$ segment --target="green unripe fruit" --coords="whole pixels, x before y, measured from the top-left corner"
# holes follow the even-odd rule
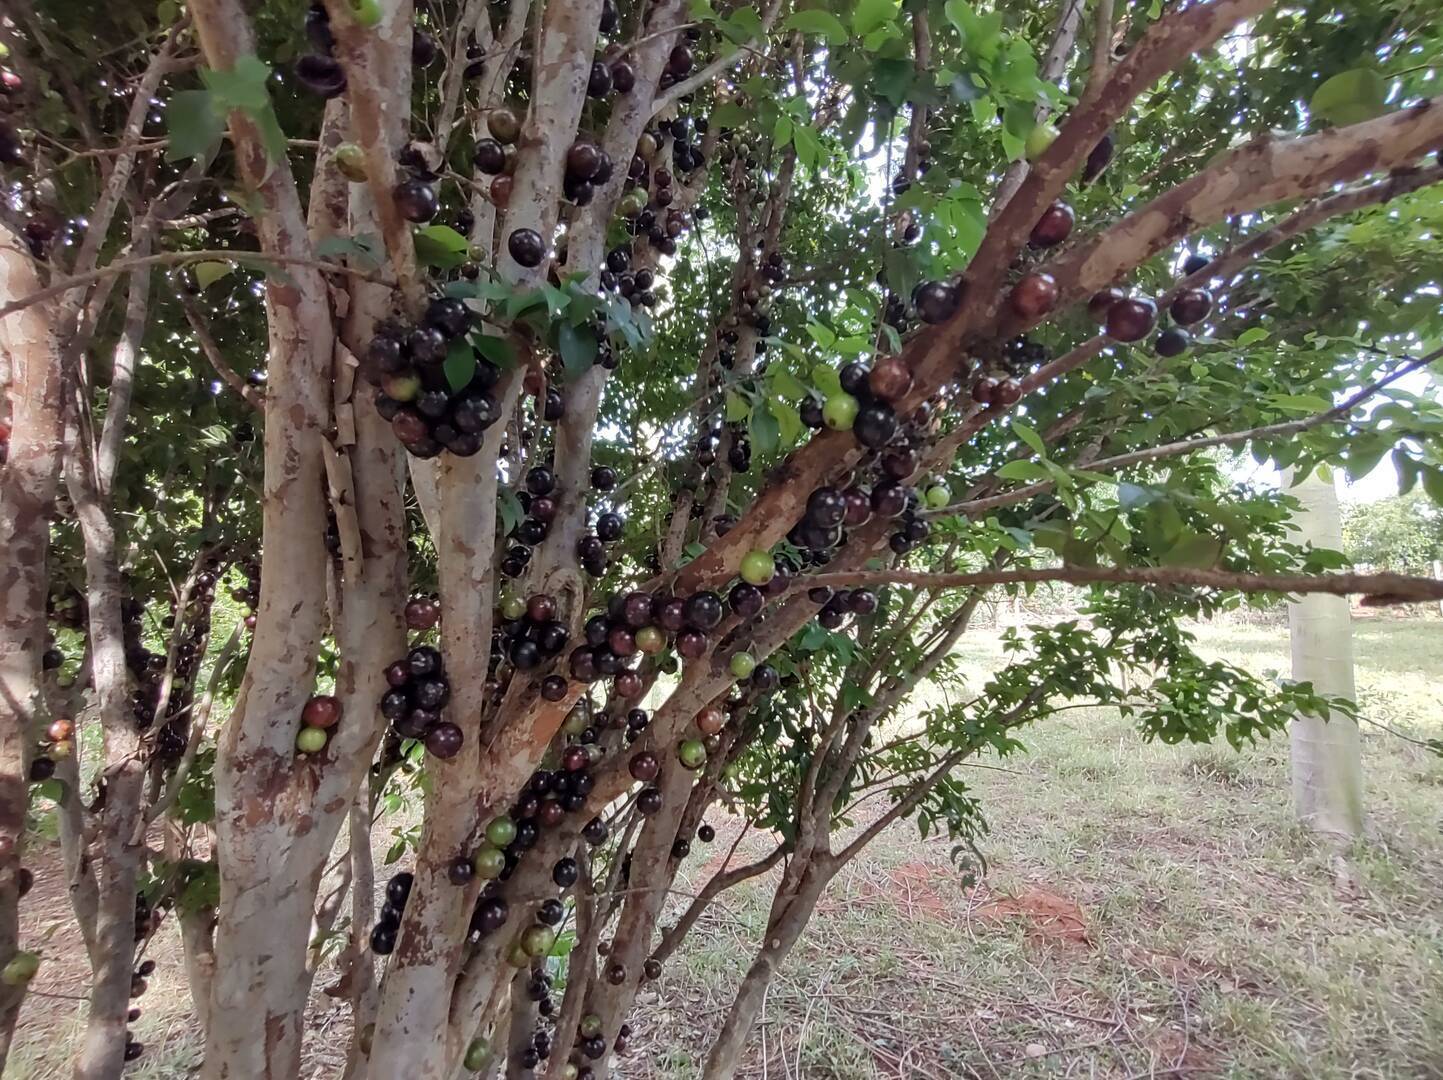
[[[747,678],[755,671],[756,659],[749,652],[738,652],[731,655],[729,663],[729,668],[732,675],[739,680]]]
[[[382,13],[379,0],[351,0],[352,13],[356,21],[360,26],[368,28],[374,27],[381,21]]]
[[[666,641],[665,634],[655,626],[648,626],[637,630],[634,636],[635,644],[640,651],[647,654],[654,654],[661,651],[665,647]]]
[[[540,958],[547,955],[555,943],[555,932],[548,927],[538,924],[530,927],[521,935],[520,946],[527,956],[534,958]]]
[[[562,1068],[561,1080],[578,1080],[579,1074],[579,1068],[574,1064],[568,1063]]]
[[[302,728],[296,739],[296,747],[301,753],[308,754],[318,753],[325,748],[327,741],[327,733],[325,729],[307,726]]]
[[[601,1035],[603,1028],[603,1022],[598,1014],[586,1014],[581,1020],[579,1026],[579,1031],[583,1038],[591,1038]]]
[[[516,824],[508,817],[499,817],[488,824],[485,831],[485,835],[488,842],[498,848],[504,848],[514,840],[516,835]]]
[[[588,725],[588,717],[585,710],[578,708],[572,708],[568,713],[562,729],[568,735],[575,736],[580,734]]]
[[[681,741],[678,745],[677,750],[678,759],[683,766],[689,770],[699,769],[705,762],[707,758],[707,750],[700,740],[690,739]]]
[[[773,558],[768,552],[759,550],[752,550],[745,555],[741,562],[739,572],[744,581],[755,586],[761,586],[766,584],[773,578],[775,571],[775,563]]]
[[[634,189],[622,197],[618,204],[617,213],[623,217],[633,217],[641,213],[646,205],[647,198],[645,192]]]
[[[658,666],[660,671],[666,674],[676,674],[680,667],[679,662],[675,656],[669,655],[662,658],[659,662]]]
[[[1042,155],[1056,139],[1059,133],[1057,128],[1052,123],[1044,122],[1036,125],[1028,135],[1025,144],[1024,150],[1027,160],[1031,161]]]
[[[40,957],[34,953],[19,950],[0,971],[0,981],[6,985],[15,986],[27,984],[37,972],[40,965]]]
[[[939,509],[946,506],[950,502],[951,496],[950,489],[944,484],[939,482],[928,488],[925,495],[926,503],[930,508]]]
[[[511,946],[507,954],[506,959],[511,966],[519,969],[528,967],[532,959],[519,941]]]
[[[468,1045],[463,1060],[464,1067],[471,1071],[480,1071],[490,1062],[491,1052],[489,1045],[485,1039],[475,1038]]]
[[[472,861],[473,868],[477,877],[486,880],[493,880],[499,877],[505,868],[505,855],[501,850],[489,844],[478,849],[473,856]]]
[[[829,429],[842,431],[851,430],[859,411],[859,403],[855,397],[850,394],[840,391],[826,398],[822,411],[823,422]]]
[[[358,144],[347,142],[339,145],[334,152],[334,162],[338,171],[349,181],[363,184],[368,178],[364,151]]]
[[[413,401],[419,395],[421,388],[420,380],[415,374],[408,372],[399,372],[384,376],[382,383],[382,390],[392,399],[403,403]]]
[[[509,594],[503,597],[501,605],[501,614],[508,620],[520,619],[526,612],[527,606],[525,600],[513,594]]]

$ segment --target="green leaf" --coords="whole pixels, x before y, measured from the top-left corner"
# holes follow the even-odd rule
[[[515,367],[517,360],[514,349],[510,342],[504,338],[492,335],[478,334],[472,336],[470,340],[475,348],[483,357],[504,370],[508,370]]]
[[[592,367],[596,356],[598,345],[595,335],[589,326],[574,326],[568,322],[562,322],[560,326],[558,343],[565,371],[573,379],[578,377]]]
[[[1018,438],[1040,456],[1046,457],[1045,445],[1039,434],[1032,427],[1015,420],[1011,424],[1011,428]]]
[[[728,390],[725,395],[725,418],[728,423],[734,424],[742,422],[750,415],[752,406],[744,397],[732,390]]]
[[[851,19],[853,34],[862,37],[883,26],[894,21],[898,12],[897,0],[858,0]]]
[[[497,509],[501,524],[502,535],[509,535],[526,515],[515,492],[507,487],[498,488],[497,501]]]
[[[768,402],[770,411],[779,424],[780,437],[783,444],[789,446],[794,445],[807,429],[800,417],[798,409],[786,402],[773,399]]]
[[[413,232],[417,262],[423,265],[446,269],[457,267],[468,259],[469,244],[465,237],[452,227],[445,225],[428,225]]]
[[[233,109],[248,111],[264,110],[271,105],[267,82],[271,74],[271,67],[252,53],[239,58],[230,70],[205,69],[201,73],[202,80],[215,97],[217,108],[223,112]]]
[[[821,34],[829,44],[837,45],[845,43],[849,38],[848,30],[838,17],[822,8],[793,12],[783,23],[783,29],[797,30],[806,33]],[[712,123],[719,123],[714,115],[712,119]]]
[[[475,350],[469,342],[463,339],[451,342],[443,364],[443,371],[449,385],[453,392],[459,392],[469,385],[477,367],[477,359]]]
[[[1425,493],[1436,505],[1443,506],[1443,468],[1430,464],[1425,463],[1420,465],[1420,479]]]
[[[219,261],[206,261],[193,264],[192,269],[198,286],[203,290],[207,289],[210,285],[231,273],[235,268],[233,263]]]
[[[879,59],[873,63],[874,82],[873,88],[877,96],[887,101],[895,108],[900,107],[907,99],[916,76],[916,69],[913,61],[897,59]]]
[[[1387,88],[1386,80],[1377,72],[1368,68],[1356,68],[1336,75],[1323,82],[1314,93],[1308,106],[1311,113],[1332,125],[1347,125],[1374,118],[1384,113]]]
[[[1206,568],[1215,566],[1222,553],[1223,543],[1211,535],[1192,532],[1185,532],[1160,559],[1163,566],[1180,567]]]
[[[373,269],[379,267],[382,250],[379,239],[375,234],[367,233],[354,236],[334,235],[323,238],[316,246],[316,255],[322,258],[347,258],[353,265],[363,269]],[[477,285],[466,281],[468,291],[463,295],[476,295]]]
[[[34,785],[33,790],[35,794],[58,804],[64,799],[66,790],[64,782],[55,777],[50,777]]]
[[[221,140],[225,132],[225,118],[217,108],[211,92],[206,90],[186,90],[172,95],[166,109],[169,144],[166,153],[167,160],[176,161],[207,155]]]
[[[1266,340],[1270,335],[1268,330],[1262,327],[1254,326],[1241,333],[1236,340],[1235,345],[1241,348],[1246,348]]]
[[[823,324],[814,321],[808,323],[806,327],[807,332],[821,349],[827,350],[833,347],[837,339],[837,334],[828,327]]]
[[[838,371],[825,363],[817,363],[811,370],[810,377],[813,385],[825,396],[829,396],[839,393],[841,389]]]
[[[799,402],[807,395],[808,389],[802,382],[789,372],[781,368],[772,368],[769,375],[772,398],[791,402]]]
[[[1161,497],[1159,493],[1150,488],[1126,482],[1121,482],[1117,484],[1119,505],[1122,509],[1129,510],[1145,506]]]
[[[781,429],[777,418],[766,404],[759,402],[752,411],[749,428],[750,436],[753,445],[760,453],[769,455],[776,452],[780,445]]]
[[[995,474],[997,478],[1007,480],[1015,480],[1027,482],[1043,479],[1049,475],[1047,468],[1042,463],[1029,460],[1017,459],[1006,463],[996,470]]]
[[[710,120],[710,124],[723,128],[733,128],[745,124],[753,114],[735,101],[728,101],[713,110]]]
[[[1305,394],[1275,394],[1267,396],[1267,401],[1275,407],[1290,412],[1295,412],[1303,414],[1311,414],[1329,409],[1333,403],[1329,400],[1319,395]]]

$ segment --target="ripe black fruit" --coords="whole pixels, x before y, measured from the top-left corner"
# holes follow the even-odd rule
[[[490,138],[483,138],[476,143],[473,155],[473,161],[475,165],[482,173],[494,175],[504,172],[506,161],[506,155],[504,147],[497,140]]]
[[[1185,351],[1190,341],[1190,336],[1186,331],[1176,327],[1165,329],[1155,340],[1155,350],[1161,357],[1174,357]]]
[[[398,184],[393,191],[393,199],[398,210],[407,220],[416,223],[428,222],[434,218],[439,209],[439,201],[433,186],[419,180],[407,180]]]
[[[1156,321],[1157,313],[1156,305],[1152,299],[1143,297],[1123,299],[1109,309],[1105,325],[1106,333],[1116,340],[1127,342],[1139,341],[1149,333]]]
[[[934,281],[926,281],[918,284],[913,293],[913,305],[924,322],[935,324],[944,322],[954,314],[960,302],[960,292],[957,287],[946,282]]]
[[[519,228],[513,231],[508,238],[508,251],[514,261],[525,268],[534,268],[540,265],[545,253],[545,245],[539,233],[530,228]]]
[[[1170,308],[1170,312],[1174,321],[1181,326],[1189,326],[1201,321],[1207,317],[1212,308],[1212,295],[1206,288],[1186,289],[1175,298]]]

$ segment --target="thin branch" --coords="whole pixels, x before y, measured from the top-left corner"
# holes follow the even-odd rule
[[[177,266],[206,261],[224,261],[263,267],[267,263],[295,266],[344,275],[360,280],[391,286],[395,283],[382,274],[364,271],[336,262],[305,256],[218,249],[182,252],[171,251],[117,260],[105,266],[58,280],[45,287],[0,305],[0,321],[17,311],[60,295],[73,288],[148,266]]]
[[[1207,568],[1155,567],[1064,567],[940,574],[903,570],[884,570],[845,572],[798,577],[791,589],[802,590],[817,586],[848,587],[897,583],[933,588],[1041,582],[1061,582],[1076,584],[1130,583],[1158,587],[1184,586],[1254,592],[1345,595],[1362,594],[1369,607],[1443,599],[1443,581],[1392,573],[1356,574],[1254,574]]]
[[[204,355],[221,379],[248,404],[258,411],[264,412],[265,400],[263,392],[252,386],[231,367],[225,359],[194,299],[182,293],[180,297],[184,311]]]
[[[762,16],[762,30],[758,36],[739,46],[735,52],[720,56],[697,71],[654,98],[651,115],[656,115],[680,99],[712,81],[718,74],[737,63],[744,56],[756,53],[755,42],[765,38],[780,13],[784,0],[772,0]]]
[[[654,959],[663,962],[673,953],[716,896],[738,884],[766,873],[779,863],[788,851],[788,845],[784,843],[777,845],[768,855],[754,862],[719,872],[711,878],[676,922],[664,935],[661,941],[651,954]]]
[[[1177,441],[1096,460],[1086,466],[1090,472],[1107,472],[1133,465],[1196,452],[1207,449],[1258,440],[1281,438],[1299,434],[1347,416],[1351,411],[1390,384],[1443,358],[1443,347],[1424,357],[1412,360],[1354,394],[1337,406],[1304,418],[1218,435]],[[994,496],[963,501],[937,510],[923,512],[928,517],[963,515],[974,517],[992,510],[1016,504],[1050,489],[1056,481],[1049,479]]]

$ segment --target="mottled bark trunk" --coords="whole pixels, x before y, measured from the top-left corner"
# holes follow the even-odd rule
[[[18,951],[17,877],[25,822],[30,744],[46,715],[40,664],[46,644],[47,556],[49,521],[61,465],[63,379],[54,329],[52,304],[37,304],[0,320],[0,347],[10,376],[6,386],[11,426],[8,458],[0,470],[0,967]],[[41,287],[28,254],[9,231],[0,227],[0,302],[26,295]],[[25,986],[0,985],[0,1073],[4,1067]]]

